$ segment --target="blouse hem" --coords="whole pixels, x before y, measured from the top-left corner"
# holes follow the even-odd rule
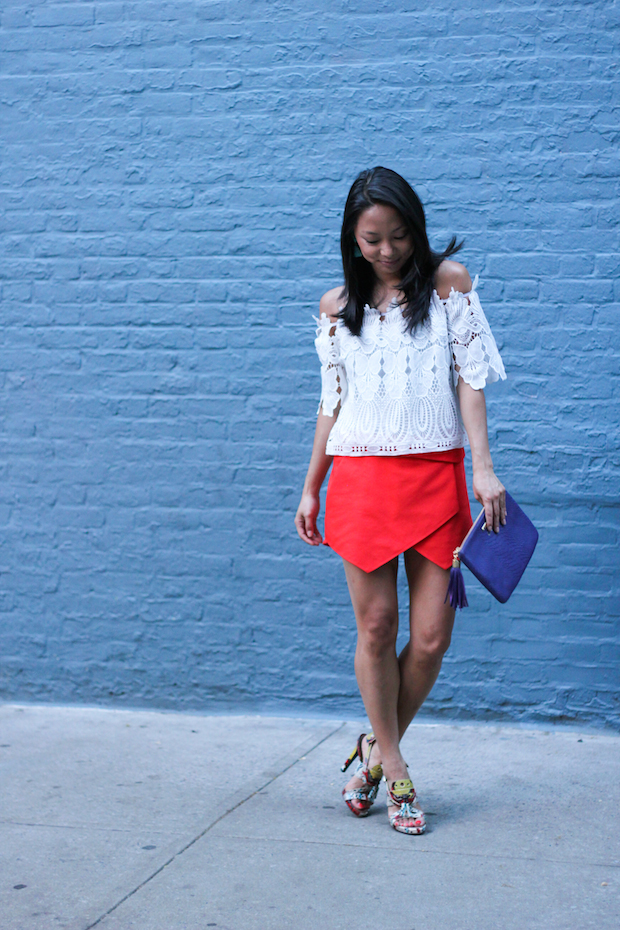
[[[406,448],[375,446],[371,445],[365,446],[361,446],[357,445],[348,449],[341,448],[337,449],[331,448],[328,441],[326,448],[326,454],[332,456],[354,457],[375,456],[400,456],[414,454],[431,454],[439,452],[445,452],[465,447],[465,441],[461,440],[453,444],[416,448]]]

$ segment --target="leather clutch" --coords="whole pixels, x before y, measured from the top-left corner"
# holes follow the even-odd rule
[[[511,595],[521,578],[538,542],[539,534],[531,521],[506,491],[506,524],[501,526],[497,534],[486,527],[484,511],[480,513],[461,545],[455,550],[446,600],[454,607],[468,606],[460,563],[464,564],[498,601],[505,603]]]

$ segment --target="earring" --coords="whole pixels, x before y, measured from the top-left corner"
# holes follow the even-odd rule
[[[354,257],[357,258],[362,257],[362,253],[357,242],[357,240],[354,240],[355,244],[354,251]]]

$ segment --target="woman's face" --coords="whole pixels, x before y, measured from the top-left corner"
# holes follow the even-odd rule
[[[394,207],[384,204],[376,204],[363,211],[360,215],[354,231],[355,237],[364,259],[372,265],[377,277],[383,280],[398,276],[401,268],[413,252],[413,242],[412,237],[400,214]]]

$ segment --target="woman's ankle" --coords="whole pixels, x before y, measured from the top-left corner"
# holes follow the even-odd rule
[[[403,759],[398,760],[394,760],[390,763],[383,762],[383,770],[385,779],[388,784],[391,784],[395,781],[401,780],[409,778],[409,774],[407,766]]]
[[[369,745],[365,736],[362,747],[363,751],[364,760],[371,768],[381,764],[383,770],[383,774],[387,778],[390,773],[390,781],[397,780],[408,777],[407,770],[407,766],[402,756],[399,745],[388,747],[388,752],[382,752],[380,745],[376,740],[372,741],[372,733],[371,736],[371,742]]]

